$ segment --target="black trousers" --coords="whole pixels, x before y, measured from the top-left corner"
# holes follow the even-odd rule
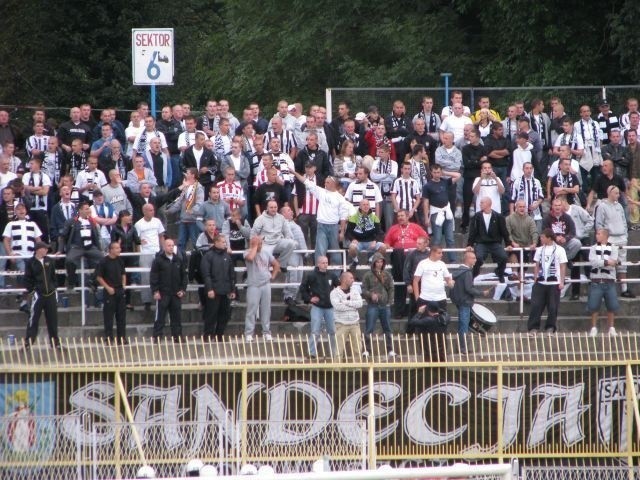
[[[495,273],[499,278],[502,283],[505,274],[505,270],[508,258],[506,252],[502,243],[496,242],[494,243],[476,243],[474,248],[477,259],[476,263],[473,268],[473,274],[474,278],[478,275],[485,259],[491,254],[493,260],[497,263],[497,268],[495,269]]]
[[[65,265],[67,273],[67,285],[74,287],[78,285],[78,281],[76,273],[76,269],[81,265],[81,258],[84,257],[86,259],[85,268],[95,268],[100,260],[104,257],[104,253],[96,247],[92,247],[88,249],[82,248],[83,247],[72,246],[66,254],[66,260]]]
[[[554,333],[557,329],[557,317],[560,300],[560,291],[557,285],[544,285],[539,283],[535,283],[532,290],[531,299],[531,308],[528,320],[527,327],[529,331],[535,329],[541,329],[541,317],[546,307],[548,314],[545,329],[553,328]]]
[[[394,299],[393,314],[396,316],[405,316],[407,313],[407,307],[406,303],[407,289],[403,281],[403,272],[405,257],[405,253],[403,249],[394,249],[391,253],[390,257],[392,269],[392,275],[394,282],[402,282],[402,285],[394,285]]]
[[[231,315],[231,302],[228,295],[222,295],[216,294],[213,299],[206,297],[205,309],[203,313],[204,327],[204,337],[211,339],[215,336],[216,339],[221,341],[223,338],[224,332]]]
[[[161,299],[156,301],[156,314],[154,322],[153,335],[155,338],[162,336],[167,314],[168,313],[170,317],[170,322],[171,334],[174,339],[178,339],[182,335],[181,314],[181,299],[175,294],[173,295],[162,295]]]
[[[447,330],[447,326],[438,325],[434,325],[430,328],[420,329],[408,329],[407,334],[419,335],[422,339],[423,352],[424,360],[428,362],[444,362],[446,359],[445,336]],[[433,304],[437,304],[440,309],[446,311],[447,305],[446,300],[435,302],[427,301],[419,297],[416,303],[416,310],[424,305]]]
[[[307,249],[315,249],[315,244],[317,232],[317,219],[315,215],[301,214],[297,217],[296,222],[301,228],[307,242]]]
[[[57,300],[57,295],[55,292],[47,296],[43,296],[34,291],[31,306],[31,312],[28,321],[26,333],[26,342],[31,343],[37,338],[39,325],[40,316],[44,310],[44,313],[47,327],[50,340],[53,345],[59,344],[58,333]]]
[[[468,227],[470,219],[469,211],[473,200],[473,188],[474,178],[463,177],[463,205],[462,212],[461,227]]]
[[[125,291],[122,287],[115,290],[114,295],[109,295],[105,289],[104,296],[104,301],[103,316],[105,332],[105,337],[113,339],[113,334],[114,316],[115,318],[117,338],[122,339],[126,338],[126,302]]]

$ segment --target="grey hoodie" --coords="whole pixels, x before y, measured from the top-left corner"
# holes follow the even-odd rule
[[[292,239],[292,234],[288,224],[284,216],[278,213],[271,217],[266,210],[255,220],[251,233],[251,236],[261,236],[265,244],[270,245],[275,245],[283,238]]]
[[[608,230],[611,243],[627,242],[628,234],[626,219],[622,205],[618,202],[613,203],[608,200],[604,200],[599,203],[596,208],[595,221],[595,230],[604,228]]]

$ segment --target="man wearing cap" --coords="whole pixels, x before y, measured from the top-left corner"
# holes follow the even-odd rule
[[[44,311],[49,336],[52,346],[60,348],[58,333],[57,304],[55,262],[46,256],[50,245],[42,242],[36,242],[34,255],[26,261],[24,279],[25,288],[28,294],[32,294],[31,307],[31,312],[28,320],[25,343],[25,349],[29,349],[33,341],[37,338],[40,315]]]
[[[610,110],[610,106],[606,98],[602,98],[599,103],[599,113],[596,119],[600,130],[601,142],[604,146],[609,143],[612,130],[620,130],[621,128],[620,122],[617,116]]]

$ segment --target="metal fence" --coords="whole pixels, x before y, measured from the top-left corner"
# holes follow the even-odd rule
[[[31,455],[8,465],[48,471],[77,464],[77,452],[84,452],[79,461],[82,472],[94,469],[100,475],[126,476],[144,461],[173,475],[193,455],[235,467],[246,462],[275,463],[284,471],[307,467],[313,458],[326,455],[343,467],[374,466],[381,462],[397,463],[413,458],[431,461],[501,462],[516,456],[524,466],[546,459],[573,459],[577,462],[614,460],[624,466],[637,464],[640,457],[640,413],[637,393],[640,383],[640,334],[628,333],[612,337],[593,338],[584,334],[472,336],[467,357],[456,354],[455,334],[440,337],[447,355],[444,361],[428,355],[434,339],[429,336],[393,336],[393,348],[400,356],[388,359],[384,338],[374,338],[376,353],[369,358],[310,360],[305,356],[307,338],[290,337],[247,344],[236,338],[219,342],[190,339],[178,344],[168,341],[162,344],[134,340],[132,344],[115,346],[75,340],[66,342],[61,352],[38,344],[27,353],[0,340],[0,402],[17,397],[17,390],[28,392],[31,415],[52,412],[59,416],[56,444],[45,457]],[[4,444],[3,459],[12,451]]]

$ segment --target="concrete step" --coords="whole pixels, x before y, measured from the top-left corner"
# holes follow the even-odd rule
[[[81,326],[81,310],[79,306],[59,309],[59,333],[61,337],[94,338],[103,336],[103,318],[101,309],[91,308],[85,309],[85,325]],[[494,312],[498,323],[490,332],[495,333],[521,333],[526,331],[529,306],[525,304],[523,316],[519,315],[519,304],[515,302],[485,300],[480,302]],[[566,332],[585,332],[590,328],[589,317],[584,311],[586,299],[579,301],[562,301],[558,323],[558,330]],[[134,311],[127,312],[127,328],[128,336],[142,338],[151,337],[155,313],[154,307],[148,312],[142,307],[137,306]],[[309,331],[309,324],[305,322],[286,322],[282,320],[286,306],[279,302],[272,304],[271,330],[274,335],[307,335]],[[0,337],[6,338],[10,333],[21,339],[26,327],[27,315],[14,309],[0,309]],[[619,331],[638,331],[640,307],[635,300],[621,299],[621,308],[616,319],[616,326]],[[202,314],[196,303],[183,304],[182,315],[183,335],[199,337],[202,333]],[[232,309],[232,316],[226,331],[228,335],[242,335],[244,331],[245,303],[240,303]],[[391,325],[394,333],[406,333],[407,318],[392,318]],[[455,306],[449,305],[449,312],[451,316],[450,332],[457,332],[457,313]],[[40,318],[41,335],[46,336],[44,318]],[[604,320],[601,318],[601,331],[604,327]],[[361,318],[364,319],[364,307],[361,311]],[[543,314],[543,325],[546,318]],[[364,330],[364,320],[361,325]],[[258,334],[261,327],[257,327]]]

